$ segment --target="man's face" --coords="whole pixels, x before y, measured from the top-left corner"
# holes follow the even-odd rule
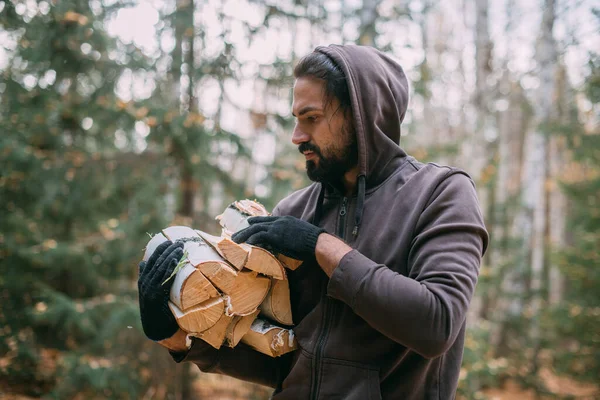
[[[297,119],[296,125],[293,132],[292,141],[306,158],[307,176],[314,181],[323,181],[334,183],[341,180],[345,173],[357,164],[358,156],[358,150],[355,132],[350,118],[346,119],[337,99],[327,102],[324,96],[325,84],[322,80],[310,77],[302,77],[297,79],[294,86],[292,112]]]

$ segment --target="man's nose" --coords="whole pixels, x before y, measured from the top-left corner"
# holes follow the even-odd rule
[[[310,140],[310,136],[304,132],[300,129],[298,124],[296,124],[293,131],[292,139],[292,143],[295,145],[299,145],[303,143],[311,141]]]

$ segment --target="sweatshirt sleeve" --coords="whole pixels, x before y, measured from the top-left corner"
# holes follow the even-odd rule
[[[487,246],[488,239],[473,183],[465,174],[454,173],[443,180],[435,189],[417,222],[408,259],[408,276],[401,275],[353,250],[344,256],[332,274],[328,287],[328,295],[346,303],[361,317],[381,333],[427,358],[438,357],[447,351],[453,344],[464,322],[477,280],[481,258]]]
[[[190,350],[181,353],[169,352],[176,362],[194,362],[202,372],[224,374],[239,379],[275,388],[281,383],[289,371],[291,360],[291,352],[280,357],[273,358],[256,351],[242,343],[238,344],[235,348],[222,347],[218,350],[199,339],[193,338]]]

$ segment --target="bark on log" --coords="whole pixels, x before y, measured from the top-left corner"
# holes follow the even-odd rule
[[[147,262],[150,257],[157,247],[164,242],[168,240],[162,233],[158,233],[153,236],[146,246],[145,252],[142,261]]]
[[[172,226],[162,230],[162,234],[170,240],[174,242],[178,240],[189,238],[201,238],[196,231],[188,227],[182,226]]]
[[[264,320],[258,319],[252,323],[251,329],[243,336],[241,341],[258,351],[272,357],[277,357],[294,350],[298,347],[292,330],[276,326]]]
[[[272,279],[271,284],[271,288],[265,299],[260,306],[261,311],[263,315],[278,323],[289,326],[293,324],[290,297],[289,283],[287,279],[283,280]]]
[[[235,244],[227,235],[248,225],[246,219],[253,215],[269,215],[263,206],[255,202],[244,200],[233,204],[220,217],[223,228],[223,235],[219,237],[183,226],[172,226],[153,236],[146,247],[143,259],[147,261],[159,244],[167,240],[184,242],[184,266],[174,275],[170,296],[169,307],[183,332],[202,339],[218,350],[224,344],[234,348],[241,340],[262,353],[275,357],[293,350],[297,347],[292,331],[263,320],[255,320],[260,313],[277,324],[293,325],[289,295],[289,286],[284,265],[291,269],[297,268],[302,262],[282,255],[274,255],[264,249],[246,244]]]
[[[253,216],[268,216],[269,214],[265,208],[261,204],[248,200],[242,200],[231,204],[222,214],[216,217],[223,229],[223,236],[229,237],[235,233],[249,226],[247,219]],[[284,255],[279,254],[276,259],[292,270],[298,268],[302,261],[293,259]],[[262,273],[261,271],[251,268],[246,264],[246,268],[252,269]],[[278,276],[267,273],[268,275],[277,277]],[[250,245],[243,244],[243,245],[248,246]],[[272,255],[267,252],[270,256]]]
[[[170,291],[170,299],[180,310],[184,311],[205,301],[211,298],[219,297],[219,293],[216,289],[203,274],[191,265],[188,262],[176,275]]]

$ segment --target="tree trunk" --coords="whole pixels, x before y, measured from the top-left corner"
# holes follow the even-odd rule
[[[358,44],[369,46],[375,46],[375,41],[377,34],[376,27],[376,23],[378,16],[377,8],[382,0],[363,0],[363,6],[359,13],[360,22]]]
[[[489,119],[488,102],[490,97],[487,80],[491,70],[490,66],[491,60],[491,44],[488,25],[488,0],[476,0],[476,9],[475,39],[476,51],[476,88],[473,97],[473,103],[477,112],[475,128],[471,138],[463,147],[466,152],[467,159],[471,160],[469,170],[474,180],[478,183],[477,190],[484,214],[489,217],[488,207],[493,201],[489,198],[485,183],[481,181],[482,172],[488,161],[487,148],[484,133]],[[481,315],[484,304],[483,297],[475,296],[472,303],[471,311],[472,323],[477,323],[476,319]],[[481,270],[485,271],[488,260],[491,256],[487,255]]]
[[[536,58],[539,68],[540,84],[534,96],[535,125],[533,131],[529,133],[525,140],[523,177],[521,187],[521,202],[520,209],[515,220],[513,233],[514,237],[521,237],[522,241],[516,264],[518,272],[530,277],[529,294],[531,300],[527,311],[532,317],[529,335],[529,347],[533,348],[534,354],[531,363],[533,372],[537,367],[537,353],[539,349],[540,337],[539,315],[542,305],[541,293],[543,278],[545,254],[546,210],[547,206],[546,195],[546,183],[548,159],[548,147],[547,136],[544,131],[544,127],[550,120],[553,114],[555,89],[556,53],[552,32],[554,20],[555,6],[554,0],[545,0],[540,36],[536,50]],[[522,313],[523,310],[510,310],[499,308],[498,312],[502,315],[513,312]],[[499,337],[495,334],[492,345],[498,345]],[[504,331],[501,325],[498,330]]]
[[[549,175],[548,196],[548,247],[554,252],[563,248],[566,242],[565,234],[566,228],[566,198],[558,185],[561,175],[562,168],[567,160],[564,137],[552,136],[549,141],[549,162],[548,171]],[[559,70],[557,81],[557,97],[559,104],[558,116],[563,124],[569,124],[571,119],[570,110],[572,100],[565,67],[561,64]],[[548,285],[548,301],[550,305],[558,305],[563,299],[564,279],[553,256],[549,260]]]

